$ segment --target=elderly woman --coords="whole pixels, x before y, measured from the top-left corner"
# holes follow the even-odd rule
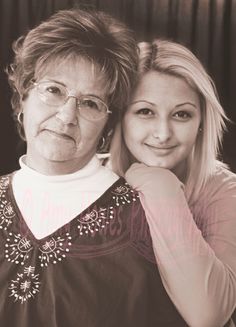
[[[15,60],[9,71],[9,79],[14,90],[12,102],[14,113],[18,120],[20,132],[26,141],[27,149],[26,154],[20,158],[20,170],[0,178],[0,249],[0,289],[1,293],[0,310],[1,326],[18,327],[73,327],[77,326],[88,327],[121,327],[187,326],[169,298],[162,284],[155,260],[145,215],[137,195],[124,180],[101,165],[96,153],[101,147],[125,104],[136,73],[137,55],[136,44],[131,32],[123,25],[104,13],[70,10],[60,12],[41,24],[15,43]]]
[[[121,175],[134,163],[126,173],[127,181],[141,193],[141,201],[145,210],[152,238],[155,255],[165,289],[188,325],[192,327],[221,327],[228,322],[227,326],[234,326],[233,321],[229,321],[236,304],[236,176],[217,160],[226,118],[223,109],[218,101],[213,82],[195,56],[186,48],[176,43],[164,40],[156,40],[151,43],[139,43],[139,80],[135,88],[129,105],[122,120],[122,126],[117,127],[112,146],[113,168]]]

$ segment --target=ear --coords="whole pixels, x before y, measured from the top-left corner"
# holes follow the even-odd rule
[[[97,149],[97,153],[108,153],[109,151],[111,141],[113,133],[113,129],[111,129],[107,131],[105,130],[100,139],[98,145]]]
[[[23,141],[26,141],[25,133],[24,131],[23,116],[23,111],[21,108],[20,110],[17,114],[16,118],[17,122],[17,129],[20,136]]]

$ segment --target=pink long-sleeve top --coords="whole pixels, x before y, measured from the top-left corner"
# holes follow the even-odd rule
[[[236,326],[230,318],[236,306],[236,175],[225,169],[219,169],[208,181],[195,204],[189,207],[185,197],[183,185],[173,173],[165,169],[147,167],[141,164],[133,164],[126,174],[127,182],[140,192],[141,201],[145,211],[152,238],[154,252],[164,286],[171,299],[187,323],[192,327],[222,327],[230,320],[229,326]]]

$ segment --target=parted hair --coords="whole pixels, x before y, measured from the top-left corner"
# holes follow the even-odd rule
[[[214,83],[200,62],[196,57],[189,49],[182,45],[168,40],[157,39],[150,43],[146,42],[139,43],[139,59],[138,74],[140,79],[146,73],[150,71],[155,71],[181,78],[188,83],[193,90],[198,94],[201,106],[201,128],[199,132],[193,149],[188,159],[187,168],[187,174],[185,184],[185,190],[189,203],[193,203],[197,200],[199,193],[207,181],[215,172],[219,166],[226,166],[218,160],[224,131],[226,127],[225,123],[228,119],[219,101],[216,89]],[[116,156],[112,163],[115,171],[122,175],[127,170],[131,163],[130,154],[124,142],[121,124],[119,124],[114,136],[111,148],[111,155],[115,150]],[[120,161],[116,159],[120,157]]]
[[[69,58],[76,59],[78,56],[90,61],[103,75],[107,81],[109,97],[108,97],[110,109],[113,111],[112,119],[113,123],[117,120],[117,116],[120,112],[126,106],[132,86],[135,80],[138,59],[137,46],[133,33],[127,26],[109,15],[103,12],[92,10],[71,9],[69,10],[63,10],[56,13],[13,43],[13,48],[15,55],[14,60],[7,70],[8,78],[13,91],[12,100],[13,114],[15,118],[21,109],[21,102],[27,95],[33,81],[37,78],[38,74],[43,72],[49,64],[61,59],[63,60]]]

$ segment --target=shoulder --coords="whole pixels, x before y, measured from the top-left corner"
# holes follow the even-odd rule
[[[205,185],[200,194],[198,200],[191,209],[195,217],[195,222],[199,219],[202,220],[203,216],[205,221],[218,217],[217,220],[221,219],[225,219],[230,216],[234,219],[234,217],[236,210],[236,174],[223,167],[218,167],[215,172],[208,180]]]
[[[134,202],[135,202],[138,200],[139,203],[139,197],[138,192],[131,187],[123,177],[120,177],[112,186],[110,189],[112,197],[113,201],[114,200],[117,207],[123,206],[128,204],[128,206]]]
[[[223,194],[229,196],[229,194],[235,195],[236,197],[236,174],[227,169],[223,167],[218,167],[215,172],[209,179],[207,182],[203,191],[205,193],[206,191],[208,195],[217,196],[222,196]]]
[[[130,185],[122,176],[115,184],[113,188],[112,187],[113,200],[115,200],[117,206],[121,208],[121,215],[126,222],[130,235],[131,247],[136,250],[137,253],[146,260],[153,264],[156,264],[156,261],[152,245],[152,241],[149,228],[144,209],[140,200],[139,193],[134,189]]]
[[[197,202],[202,204],[206,207],[209,207],[211,205],[217,206],[217,204],[222,206],[225,203],[230,204],[230,207],[234,202],[236,205],[236,174],[227,169],[223,167],[218,167],[214,173],[208,179],[200,194],[199,198]]]
[[[110,167],[105,166],[101,166],[100,169],[99,173],[104,176],[104,177],[114,181],[114,182],[118,180],[119,178],[119,176],[115,173],[114,173]]]
[[[117,175],[110,169],[101,165],[97,170],[95,174],[91,175],[89,179],[85,182],[88,183],[86,184],[91,183],[92,186],[94,191],[97,190],[102,193],[106,191],[108,189],[115,183],[119,180],[119,176]]]
[[[234,217],[236,210],[236,174],[235,174],[223,166],[219,166],[215,171],[208,179],[205,185],[201,191],[199,195],[198,200],[191,206],[191,210],[194,216],[195,223],[202,225],[203,221],[206,223],[210,221],[215,220],[223,219],[230,216],[234,219]]]
[[[12,177],[14,173],[9,173],[11,174],[8,174],[0,176],[0,190],[6,190],[4,189],[8,188],[9,184],[11,183]]]

